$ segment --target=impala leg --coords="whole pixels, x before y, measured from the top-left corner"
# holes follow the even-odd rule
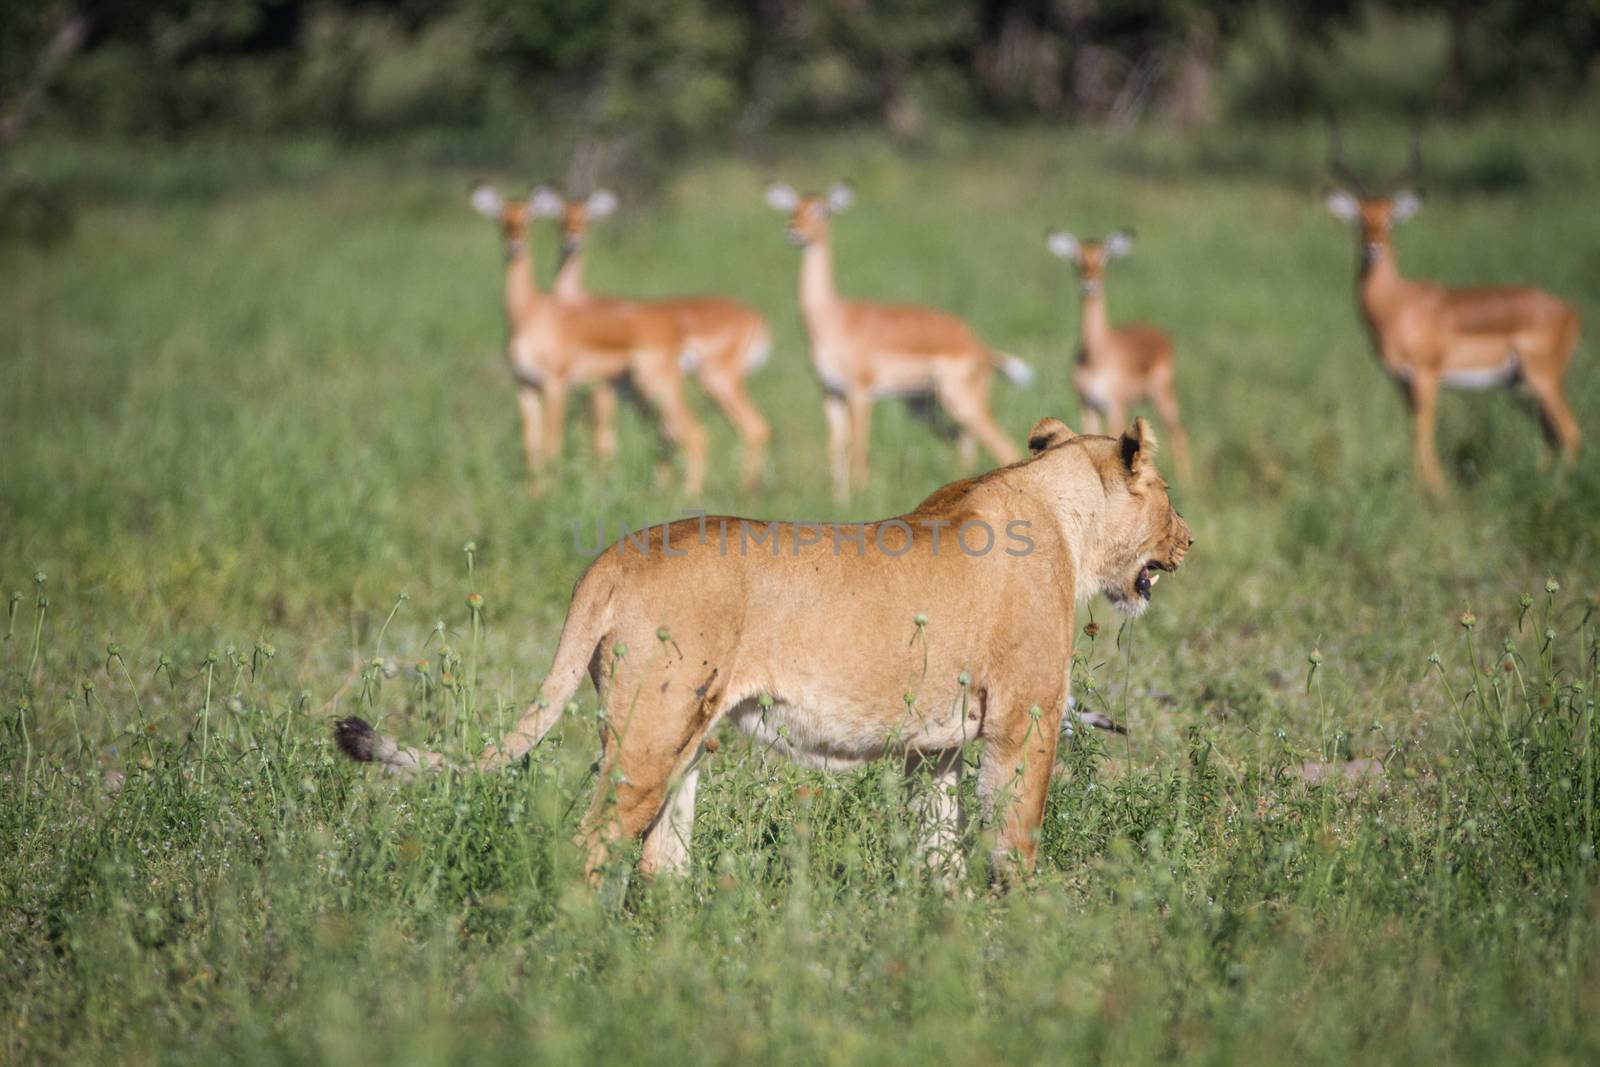
[[[1032,872],[1052,773],[1065,694],[1059,693],[1033,702],[1042,712],[1038,720],[1018,711],[1004,731],[989,736],[979,769],[978,790],[986,814],[1000,823],[993,857],[998,875],[1009,881]]]
[[[544,452],[547,460],[558,460],[561,454],[564,435],[564,419],[567,388],[565,382],[558,380],[549,380],[544,383],[543,388],[545,409],[543,421],[543,432]]]
[[[969,432],[962,430],[958,436],[957,445],[958,463],[964,471],[969,471],[976,466],[978,459],[978,443],[976,438]]]
[[[866,390],[858,389],[851,392],[847,398],[850,420],[850,478],[853,486],[863,488],[867,485],[870,476],[869,461],[869,449],[872,409],[872,398]]]
[[[846,502],[850,494],[849,477],[849,455],[850,427],[849,410],[842,395],[830,392],[823,401],[828,429],[828,454],[830,475],[835,501],[841,503]]]
[[[1114,401],[1104,407],[1104,413],[1106,421],[1106,434],[1115,437],[1121,435],[1126,427],[1126,410],[1122,403]]]
[[[940,399],[945,409],[964,431],[982,443],[1001,465],[1010,464],[1021,458],[1021,452],[1015,444],[994,421],[988,406],[986,384],[967,380],[940,387]]]
[[[769,425],[749,396],[742,376],[736,371],[720,369],[712,370],[703,367],[699,376],[703,388],[733,426],[742,441],[741,480],[746,489],[754,488],[765,465],[766,450],[771,434]]]
[[[540,390],[529,386],[523,386],[518,389],[517,397],[522,425],[522,437],[527,465],[531,474],[538,475],[543,471],[545,460],[545,413],[543,400]]]
[[[1564,459],[1569,464],[1575,461],[1581,439],[1581,433],[1575,417],[1565,398],[1561,381],[1557,378],[1528,376],[1525,381],[1539,405],[1541,418],[1547,439],[1551,445],[1560,449]]]
[[[1172,376],[1168,375],[1154,386],[1152,393],[1152,400],[1166,428],[1180,477],[1186,485],[1194,484],[1187,436],[1181,422],[1178,399]]]
[[[1085,397],[1080,394],[1079,400],[1081,421],[1084,433],[1090,435],[1099,435],[1104,432],[1103,417],[1102,412]]]
[[[665,438],[683,451],[685,463],[685,491],[692,496],[698,496],[703,490],[706,469],[707,449],[706,432],[689,407],[682,385],[682,377],[677,368],[677,354],[675,350],[662,350],[649,360],[635,377],[642,391],[657,409]]]
[[[607,463],[615,457],[618,447],[616,431],[617,393],[613,383],[601,381],[594,385],[591,398],[593,422],[593,445],[597,459]]]
[[[1435,497],[1444,496],[1447,490],[1435,445],[1436,410],[1439,391],[1438,375],[1430,373],[1414,373],[1410,383],[1410,394],[1413,413],[1413,447],[1416,470],[1428,492]]]

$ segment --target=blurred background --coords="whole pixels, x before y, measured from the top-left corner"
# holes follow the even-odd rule
[[[327,132],[367,140],[422,130],[449,130],[460,150],[536,137],[579,182],[640,173],[707,145],[758,151],[773,132],[845,125],[874,128],[914,145],[972,121],[1091,123],[1125,127],[1153,118],[1197,127],[1232,120],[1289,119],[1326,110],[1463,115],[1488,107],[1564,106],[1584,98],[1600,72],[1600,4],[1593,0],[1311,0],[1289,4],[1227,0],[988,0],[955,4],[941,0],[528,0],[116,0],[16,0],[0,7],[0,141],[7,145],[39,130],[105,137],[182,138],[205,132]]]

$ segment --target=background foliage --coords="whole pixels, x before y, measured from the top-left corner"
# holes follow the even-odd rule
[[[573,126],[601,139],[624,136],[670,143],[818,123],[870,122],[911,137],[952,116],[1043,117],[1129,122],[1156,112],[1194,123],[1245,111],[1299,112],[1362,93],[1383,106],[1466,108],[1525,97],[1566,98],[1592,84],[1600,41],[1600,5],[1588,0],[1528,4],[1505,0],[1322,0],[1280,5],[1257,0],[989,0],[952,4],[929,0],[675,0],[460,0],[432,5],[406,0],[19,0],[0,15],[0,108],[13,126],[41,116],[82,131],[179,133],[203,127],[335,129],[348,133],[430,123]],[[1409,84],[1336,84],[1325,68],[1346,52],[1351,33],[1376,24],[1401,34]]]

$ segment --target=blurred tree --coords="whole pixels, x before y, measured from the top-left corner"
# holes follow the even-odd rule
[[[1250,52],[1253,82],[1230,98],[1264,114],[1318,109],[1358,26],[1371,38],[1391,15],[1426,23],[1449,36],[1448,71],[1436,88],[1412,67],[1401,73],[1406,95],[1463,108],[1503,102],[1527,93],[1571,96],[1592,86],[1600,53],[1600,0],[1296,0],[855,0],[242,0],[11,0],[0,5],[0,144],[47,114],[83,130],[181,132],[195,127],[393,129],[411,121],[513,128],[534,119],[575,147],[577,177],[606,175],[629,157],[656,155],[735,126],[748,133],[772,126],[845,121],[876,122],[899,134],[915,134],[933,115],[982,110],[990,115],[1130,123],[1155,112],[1182,123],[1207,122],[1219,115],[1216,73],[1230,57]]]
[[[10,142],[22,133],[39,108],[49,87],[69,60],[80,51],[88,37],[91,21],[86,12],[76,5],[45,0],[11,0],[0,6],[0,146]]]
[[[1445,20],[1450,38],[1448,75],[1439,89],[1439,102],[1455,110],[1499,98],[1533,92],[1565,94],[1582,88],[1593,78],[1596,59],[1600,54],[1600,0],[1386,0],[1397,11],[1435,13]]]

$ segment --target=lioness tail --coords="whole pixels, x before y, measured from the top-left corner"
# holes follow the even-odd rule
[[[400,745],[357,716],[350,716],[336,721],[333,736],[339,748],[353,761],[379,763],[392,773],[412,773],[420,770],[461,769],[483,772],[497,770],[518,759],[536,746],[556,723],[580,685],[599,641],[610,627],[611,583],[595,576],[593,570],[578,584],[550,671],[540,688],[540,693],[511,730],[497,742],[490,743],[473,763],[463,768],[454,766],[440,753]]]

